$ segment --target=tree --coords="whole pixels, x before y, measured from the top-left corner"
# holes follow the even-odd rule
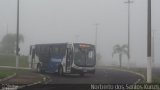
[[[1,40],[0,45],[1,43],[0,47],[1,45],[0,49],[1,53],[12,54],[14,54],[16,49],[16,43],[17,37],[16,39],[16,34],[7,34],[2,38],[2,42]],[[24,38],[23,35],[20,34],[19,37],[19,42],[24,42]]]
[[[119,56],[120,68],[122,65],[122,55],[125,54],[126,54],[128,58],[129,54],[128,56],[128,45],[125,44],[121,46],[117,44],[117,46],[116,44],[113,48],[112,58],[114,55],[115,54],[119,54]]]

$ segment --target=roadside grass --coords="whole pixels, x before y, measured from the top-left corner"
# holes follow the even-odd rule
[[[14,74],[14,72],[10,71],[0,71],[0,79],[10,76]]]
[[[16,56],[14,55],[0,55],[0,66],[11,66],[15,67],[16,63]],[[20,56],[19,59],[19,67],[28,67],[28,57],[26,56]]]
[[[133,68],[129,69],[135,72],[137,72],[145,76],[145,79],[147,79],[147,75],[146,77],[147,73],[147,69],[145,68]],[[160,84],[160,76],[153,72],[152,73],[152,82],[155,83]]]
[[[28,56],[20,56],[19,60],[20,66],[21,67],[28,67],[29,63],[28,60]]]
[[[9,79],[9,80],[2,82],[5,83],[10,84],[8,83],[13,84],[31,84],[36,83],[42,81],[43,81],[43,76],[36,72],[31,70],[21,69],[7,68],[2,68],[1,66],[0,71],[0,75],[2,71],[4,75],[4,72],[9,73],[14,73],[12,74],[16,73],[16,75],[13,79]],[[7,76],[6,74],[5,76]]]
[[[10,80],[3,81],[3,83],[18,84],[30,84],[35,83],[41,81],[43,81],[43,76],[40,75],[40,74],[33,71],[29,69],[30,70],[26,69],[20,69],[10,68],[0,67],[0,79],[7,77],[16,73],[16,76],[12,79],[8,79]],[[15,67],[16,65],[16,56],[14,55],[0,55],[0,66],[10,66]],[[28,60],[28,56],[20,56],[19,59],[19,67],[21,67],[28,68],[29,64]]]
[[[153,82],[159,84],[160,84],[160,76],[158,75],[153,74]]]
[[[122,69],[135,72],[139,73],[143,75],[144,75],[145,79],[146,80],[142,82],[144,83],[148,83],[146,82],[147,78],[147,69],[145,68],[129,68],[129,69],[125,67],[120,68]],[[154,72],[152,72],[152,79],[153,81],[151,82],[158,84],[160,84],[160,74],[158,74]],[[117,67],[116,66],[116,68],[117,68]],[[159,70],[159,69],[158,68],[158,70]]]
[[[160,84],[160,77],[154,77],[153,79],[154,83]]]

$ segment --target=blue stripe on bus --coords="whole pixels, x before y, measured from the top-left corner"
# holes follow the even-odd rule
[[[52,58],[48,63],[48,71],[50,72],[54,72],[52,73],[56,72],[57,68],[58,70],[58,65],[61,64],[62,60],[63,59],[58,59]]]

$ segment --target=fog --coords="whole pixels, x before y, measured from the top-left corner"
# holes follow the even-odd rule
[[[97,36],[98,34],[97,52],[101,54],[102,58],[100,61],[102,65],[110,65],[114,64],[119,65],[119,58],[117,54],[112,59],[113,46],[117,44],[123,45],[128,43],[128,6],[125,2],[128,0],[20,0],[20,32],[24,37],[24,42],[20,46],[21,50],[19,54],[28,55],[29,51],[29,46],[34,44],[43,43],[50,43],[73,42],[83,42],[88,43],[95,44],[95,36],[96,28],[95,24],[98,24],[98,31]],[[131,54],[130,62],[131,66],[146,66],[147,60],[147,0],[132,0],[130,11],[131,12],[130,17],[130,29],[131,27],[130,34],[130,56]],[[17,0],[0,0],[0,41],[7,33],[15,33],[16,31]],[[152,28],[155,32],[154,39],[155,37],[155,63],[154,61],[155,66],[160,65],[160,59],[159,55],[160,51],[160,18],[159,20],[160,13],[159,8],[160,0],[152,0]],[[126,66],[127,64],[127,56],[123,55],[122,59],[123,61],[123,65]]]

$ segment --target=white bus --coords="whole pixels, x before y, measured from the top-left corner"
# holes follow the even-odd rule
[[[42,73],[45,72],[54,73],[56,72],[61,76],[66,73],[67,74],[76,73],[81,75],[82,77],[85,73],[89,73],[94,74],[95,72],[96,59],[96,55],[95,46],[90,44],[80,43],[56,43],[52,44],[38,44],[30,46],[30,52],[29,57],[30,65],[33,70],[37,70],[37,71]]]

